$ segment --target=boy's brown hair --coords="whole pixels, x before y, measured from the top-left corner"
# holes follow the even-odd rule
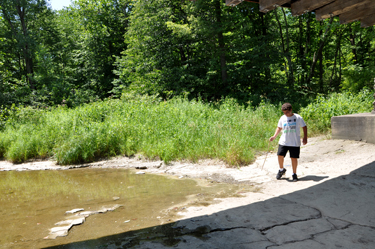
[[[281,109],[283,110],[281,111],[287,111],[288,109],[288,111],[292,110],[292,105],[289,103],[285,103],[283,104]]]

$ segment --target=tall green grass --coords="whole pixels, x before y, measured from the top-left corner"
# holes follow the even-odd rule
[[[331,125],[331,118],[334,116],[346,115],[347,114],[364,113],[371,112],[372,109],[373,95],[368,89],[364,89],[356,95],[350,92],[334,93],[328,96],[319,95],[315,100],[307,106],[301,109],[300,114],[304,119],[308,121],[308,125],[309,129],[313,135],[316,134],[326,133],[330,131]]]
[[[60,107],[49,110],[36,110],[25,108],[17,110],[7,122],[5,128],[0,134],[0,155],[13,162],[20,163],[32,158],[44,158],[52,156],[62,165],[90,162],[102,158],[118,155],[128,155],[141,154],[150,159],[161,159],[166,162],[183,159],[194,161],[205,158],[215,158],[223,160],[231,165],[241,165],[250,163],[254,158],[256,151],[267,149],[268,139],[273,133],[280,115],[279,108],[269,104],[262,104],[257,109],[241,107],[230,99],[223,101],[220,105],[206,104],[201,101],[189,101],[180,97],[164,102],[152,97],[125,97],[121,100],[108,100],[84,105],[74,109]]]
[[[202,101],[191,101],[181,98],[177,98],[167,101],[161,101],[152,96],[124,96],[121,100],[107,100],[84,105],[73,109],[62,107],[52,108],[48,110],[37,110],[30,108],[24,108],[16,109],[12,112],[0,134],[0,156],[15,163],[20,163],[30,159],[54,157],[60,165],[64,165],[91,162],[99,159],[119,155],[131,156],[137,154],[141,154],[150,159],[159,159],[169,162],[173,160],[186,160],[195,161],[205,158],[213,158],[220,159],[231,165],[243,165],[252,162],[257,152],[268,150],[268,138],[273,135],[278,120],[282,113],[280,109],[281,105],[276,106],[263,103],[256,108],[239,106],[233,99],[227,99],[218,104],[203,103]],[[332,94],[328,97],[319,96],[314,102],[301,109],[299,113],[305,120],[309,129],[309,134],[318,134],[327,132],[330,128],[330,120],[332,116],[370,111],[372,99],[370,91],[364,91],[357,95],[349,93]],[[270,147],[278,146],[275,141]]]

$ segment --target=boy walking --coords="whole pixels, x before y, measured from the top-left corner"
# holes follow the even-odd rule
[[[277,152],[279,165],[280,168],[276,176],[276,179],[279,179],[285,174],[286,170],[283,166],[285,156],[288,151],[291,159],[293,171],[293,181],[298,181],[297,174],[296,174],[301,143],[300,134],[300,128],[302,127],[304,134],[303,140],[302,141],[303,145],[307,144],[307,127],[303,119],[300,115],[293,113],[292,109],[292,105],[289,103],[284,103],[282,106],[282,110],[284,114],[278,121],[278,126],[275,131],[275,134],[268,141],[273,141],[278,135],[282,130],[282,134],[279,141],[279,147]]]

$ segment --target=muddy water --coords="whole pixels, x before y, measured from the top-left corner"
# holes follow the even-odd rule
[[[244,191],[243,186],[228,185],[212,183],[205,181],[198,182],[190,179],[180,179],[157,175],[148,174],[138,175],[133,171],[121,169],[76,169],[74,170],[48,171],[26,171],[20,172],[14,171],[0,172],[0,248],[40,248],[93,239],[173,222],[176,218],[176,213],[190,204],[199,205],[208,205],[214,197],[234,196],[238,191]],[[59,237],[54,240],[42,239],[49,234],[49,229],[55,226],[54,224],[66,218],[66,211],[76,208],[82,208],[86,210],[97,210],[104,206],[115,205],[115,203],[122,206],[111,212],[89,216],[82,225],[73,226],[66,237]]]

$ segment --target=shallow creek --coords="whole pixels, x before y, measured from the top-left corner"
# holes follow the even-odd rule
[[[86,169],[35,171],[8,171],[0,172],[0,248],[43,248],[85,241],[96,240],[100,238],[170,223],[178,219],[177,213],[190,205],[209,205],[215,197],[221,197],[238,196],[239,192],[250,191],[249,187],[238,185],[232,185],[215,183],[204,180],[180,179],[176,177],[148,174],[136,174],[136,171],[110,168],[104,169],[84,168]],[[81,208],[87,211],[100,209],[104,206],[119,206],[113,211],[88,216],[83,224],[72,226],[67,236],[54,239],[44,239],[57,222],[66,219],[66,211]]]

